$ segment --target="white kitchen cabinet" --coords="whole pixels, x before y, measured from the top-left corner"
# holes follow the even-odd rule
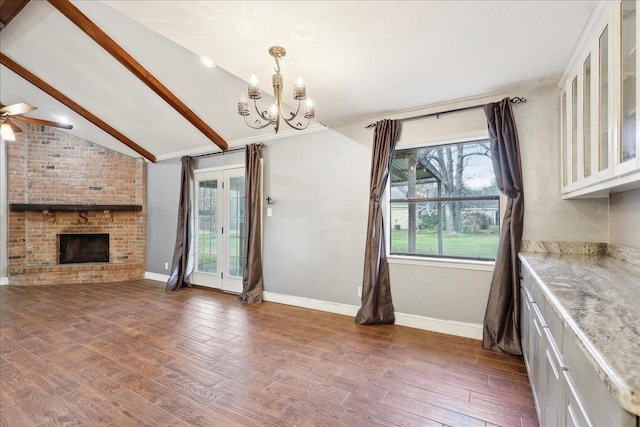
[[[563,198],[588,197],[608,197],[610,193],[640,188],[640,149],[636,109],[640,100],[640,89],[636,83],[638,58],[637,4],[637,0],[624,0],[599,3],[575,52],[572,57],[560,83],[562,89],[561,100],[562,190]]]
[[[531,385],[540,426],[598,426],[637,427],[640,420],[619,406],[606,385],[591,364],[573,335],[558,313],[553,302],[546,296],[534,273],[522,264],[521,275],[521,333],[523,353]]]
[[[539,287],[535,286],[534,279],[527,270],[522,270],[522,296],[521,307],[523,322],[521,328],[523,353],[532,389],[538,417],[542,426],[560,426],[564,415],[562,377],[564,367],[556,341],[542,312],[546,303],[539,291]]]

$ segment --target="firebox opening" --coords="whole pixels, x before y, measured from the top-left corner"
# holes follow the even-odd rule
[[[83,263],[102,262],[109,262],[109,234],[93,233],[91,234],[59,234],[59,264]]]

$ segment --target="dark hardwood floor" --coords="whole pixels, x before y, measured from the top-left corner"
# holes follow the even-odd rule
[[[479,341],[397,326],[359,326],[349,317],[271,303],[254,306],[242,305],[237,297],[212,290],[193,288],[166,294],[162,283],[144,280],[118,283],[22,287],[0,286],[1,319],[0,423],[4,426],[148,426],[323,425],[358,426],[407,425],[432,426],[536,426],[537,422],[531,391],[522,359],[484,351]]]

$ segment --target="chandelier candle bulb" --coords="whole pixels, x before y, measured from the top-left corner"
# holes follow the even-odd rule
[[[278,115],[278,109],[276,105],[274,104],[273,104],[270,109],[270,113],[269,118],[270,116],[271,121],[275,121]]]
[[[254,73],[251,77],[248,89],[249,98],[252,99],[260,99],[261,95],[259,86],[257,78]]]
[[[309,119],[314,117],[315,116],[315,112],[313,104],[311,98],[308,98],[305,104],[305,113],[304,117]]]
[[[241,94],[240,100],[238,104],[238,114],[242,116],[247,116],[249,115],[249,111],[247,98],[245,94],[243,94],[245,93]]]
[[[306,87],[304,84],[303,80],[299,77],[296,82],[294,86],[293,97],[297,100],[302,100],[306,98]]]

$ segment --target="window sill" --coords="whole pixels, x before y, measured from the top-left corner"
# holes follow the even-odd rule
[[[430,267],[447,268],[493,272],[496,261],[465,260],[467,259],[447,259],[412,256],[391,255],[387,257],[388,264],[409,265],[426,266]]]

